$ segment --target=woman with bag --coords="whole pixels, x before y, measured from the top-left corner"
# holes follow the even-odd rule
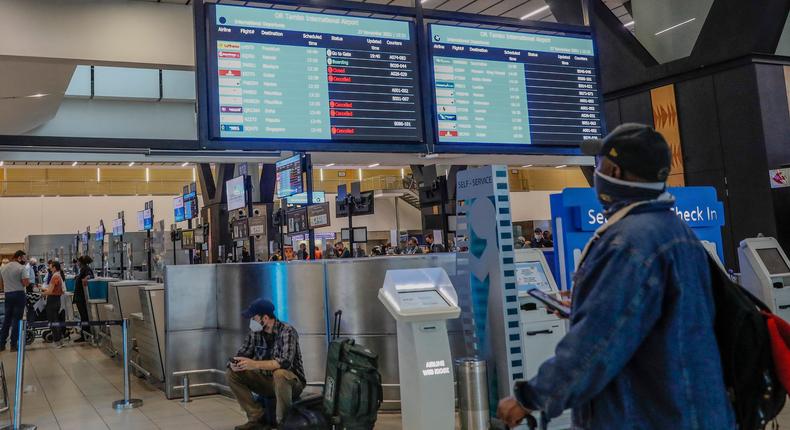
[[[48,322],[53,323],[59,322],[59,317],[61,309],[61,297],[64,292],[64,283],[65,275],[59,262],[53,261],[50,265],[50,269],[52,276],[48,287],[41,289],[46,298],[46,313]],[[62,337],[62,329],[58,327],[51,328],[53,340],[57,348],[63,348]]]

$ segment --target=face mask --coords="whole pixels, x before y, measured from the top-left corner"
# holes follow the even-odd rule
[[[607,212],[617,203],[657,199],[665,190],[667,185],[663,182],[653,182],[647,183],[627,181],[608,176],[596,171],[594,178],[594,185],[599,201]]]
[[[264,329],[263,325],[259,322],[251,318],[250,322],[249,327],[251,331],[255,333],[260,332]]]
[[[539,239],[538,240],[542,238],[542,236],[538,234],[536,234],[534,235],[535,239]]]

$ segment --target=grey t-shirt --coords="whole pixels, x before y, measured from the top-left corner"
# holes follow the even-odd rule
[[[29,279],[29,272],[25,266],[15,261],[12,261],[0,268],[0,275],[2,278],[4,285],[4,292],[24,291],[25,288],[22,282],[23,279]]]

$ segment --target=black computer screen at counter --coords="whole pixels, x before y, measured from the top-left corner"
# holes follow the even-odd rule
[[[419,142],[422,138],[419,103],[414,25],[408,22],[224,5],[212,5],[208,7],[210,123],[212,137],[223,139],[372,140]]]
[[[601,114],[593,42],[590,38],[561,36],[522,32],[510,32],[441,25],[430,25],[430,32],[437,140],[441,144],[458,143],[528,144],[539,145],[577,145],[584,139],[602,137]]]

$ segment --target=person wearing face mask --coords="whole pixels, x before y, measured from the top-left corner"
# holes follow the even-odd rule
[[[297,331],[291,326],[275,318],[275,308],[272,302],[262,297],[253,302],[241,315],[248,320],[250,331],[244,343],[230,362],[226,374],[228,383],[238,402],[247,415],[248,423],[235,427],[236,430],[251,430],[268,428],[263,422],[265,412],[262,406],[253,399],[253,392],[265,397],[276,397],[276,420],[280,423],[294,400],[298,399],[306,384]]]
[[[531,247],[534,248],[540,248],[544,246],[543,243],[543,232],[541,228],[535,228],[534,231],[534,235],[532,240],[531,241]]]
[[[671,164],[671,154],[665,139],[651,127],[635,124],[625,124],[618,127],[602,140],[586,141],[582,146],[583,153],[598,157],[593,185],[609,221],[598,229],[582,253],[580,264],[575,274],[569,332],[556,348],[555,356],[543,363],[535,378],[515,383],[514,397],[501,400],[497,414],[510,426],[517,424],[531,411],[539,411],[545,419],[557,418],[565,409],[573,409],[573,427],[594,430],[641,429],[645,430],[690,429],[722,430],[735,428],[734,416],[723,381],[721,362],[713,326],[715,312],[707,253],[688,225],[673,212],[674,198],[665,190]]]
[[[26,266],[25,257],[26,253],[20,250],[15,252],[12,260],[0,268],[0,290],[4,291],[5,295],[4,312],[5,312],[2,327],[0,330],[0,351],[4,351],[6,347],[6,343],[10,330],[11,338],[11,351],[16,351],[18,346],[18,331],[17,327],[19,322],[23,318],[26,305],[25,289],[31,284],[30,276],[30,272]]]

